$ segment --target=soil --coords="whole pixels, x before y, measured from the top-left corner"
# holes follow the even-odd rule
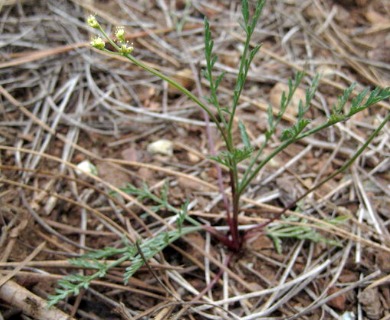
[[[119,248],[135,240],[144,241],[172,226],[175,213],[165,208],[154,209],[156,202],[119,196],[114,193],[129,184],[142,188],[146,185],[157,196],[167,184],[169,204],[178,209],[188,200],[190,216],[203,224],[226,229],[226,209],[218,188],[220,182],[229,198],[229,173],[210,160],[211,150],[223,151],[221,138],[194,102],[156,77],[123,59],[91,48],[88,41],[97,34],[84,22],[93,13],[110,34],[119,26],[124,26],[128,40],[134,47],[134,56],[175,79],[198,97],[207,97],[210,87],[200,74],[205,65],[203,19],[209,19],[214,42],[214,53],[220,58],[215,66],[216,75],[226,72],[218,92],[221,105],[230,106],[244,36],[239,24],[241,17],[241,1],[165,1],[77,0],[21,1],[11,0],[1,3],[0,112],[0,319],[192,319],[389,319],[390,315],[390,174],[390,129],[388,123],[350,168],[323,184],[280,217],[279,213],[302,194],[337,170],[349,160],[389,113],[389,100],[380,102],[348,120],[291,145],[272,159],[251,183],[242,198],[239,220],[242,230],[275,219],[271,226],[285,225],[305,227],[310,236],[304,239],[292,236],[282,237],[279,249],[265,228],[258,228],[239,252],[231,252],[207,231],[194,232],[181,238],[155,256],[125,284],[123,278],[128,262],[111,269],[76,295],[66,298],[48,311],[46,301],[58,287],[58,280],[69,274],[92,275],[93,269],[73,266],[68,260],[105,247]],[[275,114],[289,79],[302,70],[307,71],[297,94],[263,153],[267,155],[280,145],[282,131],[295,123],[299,103],[317,72],[321,74],[319,88],[306,115],[314,126],[325,121],[338,97],[351,83],[356,83],[352,97],[366,88],[389,87],[390,79],[390,4],[388,0],[310,1],[285,1],[267,0],[252,40],[254,44],[262,43],[262,48],[254,59],[238,106],[234,130],[235,144],[241,144],[238,120],[243,122],[255,146],[260,147],[267,129],[267,108],[271,105]],[[96,167],[97,175],[81,173],[76,166],[85,160]],[[14,283],[25,289],[23,298],[7,294],[7,286]],[[166,140],[163,150],[152,152],[149,146],[158,140]],[[243,161],[240,175],[249,163]],[[251,10],[256,1],[249,1]]]

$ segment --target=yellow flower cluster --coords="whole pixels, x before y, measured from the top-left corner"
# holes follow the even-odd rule
[[[105,44],[104,40],[100,37],[96,36],[98,37],[96,37],[92,39],[90,45],[91,43],[91,46],[97,49],[101,50],[105,48]]]
[[[91,27],[96,29],[100,27],[100,26],[95,16],[94,15],[90,15],[87,19],[87,24]]]

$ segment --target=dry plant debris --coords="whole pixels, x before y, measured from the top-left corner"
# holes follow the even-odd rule
[[[45,301],[61,277],[72,273],[89,274],[91,270],[73,267],[67,260],[95,249],[121,246],[124,237],[129,240],[146,239],[169,224],[169,216],[153,214],[148,205],[128,195],[116,199],[111,193],[129,182],[140,187],[145,180],[153,191],[168,182],[170,202],[178,207],[189,198],[192,217],[214,224],[221,220],[223,207],[216,184],[218,174],[207,156],[207,128],[202,113],[189,101],[157,79],[120,59],[116,60],[89,49],[90,31],[85,24],[86,17],[93,12],[114,26],[123,25],[141,58],[165,73],[181,79],[187,88],[201,93],[207,89],[199,76],[203,63],[203,17],[208,16],[215,38],[215,49],[220,58],[216,67],[227,74],[220,88],[220,96],[227,101],[232,97],[232,77],[240,54],[239,1],[204,1],[160,0],[156,1],[88,0],[1,1],[0,123],[0,318],[71,319],[332,319],[387,319],[390,314],[389,266],[390,262],[390,138],[388,124],[352,169],[328,182],[302,203],[300,212],[289,211],[289,216],[302,218],[301,222],[330,239],[341,241],[341,248],[304,240],[287,240],[282,242],[282,253],[278,253],[268,238],[260,235],[247,244],[241,255],[227,267],[223,264],[227,253],[206,232],[185,237],[166,249],[124,285],[122,279],[125,262],[90,287],[49,310]],[[385,0],[345,0],[283,1],[269,0],[253,39],[264,46],[255,59],[238,113],[253,139],[261,141],[265,128],[267,106],[296,71],[306,69],[311,78],[318,72],[323,74],[311,111],[313,120],[324,118],[340,91],[356,81],[359,89],[368,86],[389,86],[390,2]],[[388,100],[332,129],[290,147],[263,170],[246,195],[240,222],[244,226],[261,222],[280,210],[285,203],[340,167],[390,111]],[[162,139],[172,142],[172,155],[147,152],[151,143]],[[77,165],[87,160],[96,166],[97,174],[77,175]],[[320,221],[341,216],[349,217],[347,224],[325,224]],[[197,296],[222,271],[223,277],[203,297]],[[286,125],[295,119],[293,111],[284,118]]]

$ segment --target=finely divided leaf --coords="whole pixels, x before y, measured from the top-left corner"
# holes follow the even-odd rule
[[[367,88],[364,90],[358,95],[353,99],[352,98],[351,108],[347,116],[351,116],[377,103],[380,101],[387,99],[390,97],[390,87],[388,87],[383,89],[376,87],[370,94],[365,103],[363,103],[364,98],[367,94],[368,93],[368,89]]]
[[[223,72],[216,78],[215,83],[215,89],[219,89],[218,88],[226,72],[225,71]]]
[[[274,121],[273,108],[271,104],[268,104],[267,111],[267,117],[269,129],[269,131],[273,131],[274,129]]]
[[[310,122],[310,120],[308,119],[300,119],[295,125],[288,129],[285,129],[282,133],[281,140],[284,141],[291,139],[295,139],[304,129]]]
[[[343,109],[356,85],[354,82],[352,85],[343,92],[343,95],[338,98],[338,100],[337,104],[333,106],[332,111],[332,113],[337,114],[342,114]]]
[[[239,148],[234,149],[233,154],[232,154],[236,163],[239,163],[251,157],[251,156],[253,152],[253,149],[250,145],[249,147]]]
[[[246,148],[251,148],[251,146],[250,139],[245,126],[241,120],[240,119],[238,126],[239,124],[240,135],[241,133],[241,138],[243,143]]]

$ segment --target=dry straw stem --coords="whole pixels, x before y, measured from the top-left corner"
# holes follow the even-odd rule
[[[71,182],[75,182],[79,185],[93,190],[112,200],[116,204],[125,212],[129,214],[133,218],[143,227],[148,235],[151,236],[152,234],[147,225],[132,211],[129,208],[110,196],[108,192],[77,178],[73,178],[68,175],[58,175],[48,171],[28,169],[12,166],[4,166],[0,165],[0,169],[8,171],[13,171],[17,172],[19,171],[31,173],[38,177],[42,176],[52,178],[52,181],[59,179],[67,180]],[[131,238],[131,237],[124,229],[97,210],[89,206],[85,202],[76,201],[70,198],[57,193],[49,190],[51,189],[41,189],[13,181],[4,179],[3,182],[15,185],[34,191],[38,191],[41,196],[34,199],[32,207],[36,203],[40,202],[42,197],[49,195],[56,198],[63,200],[95,214],[100,219],[112,225],[114,231],[119,238],[126,234]],[[50,224],[56,222],[47,222]]]
[[[33,259],[35,258],[35,256],[39,254],[41,250],[45,247],[45,242],[42,242],[38,247],[34,249],[32,253],[22,262],[10,273],[6,276],[2,277],[0,280],[0,287],[9,280],[17,274],[21,269],[25,267],[25,265]]]
[[[48,308],[48,303],[43,299],[35,294],[34,294],[20,285],[13,281],[7,281],[4,285],[0,287],[0,298],[7,303],[21,310],[24,314],[32,317],[36,319],[47,320],[51,320],[55,319],[62,320],[75,320],[75,318],[71,317],[67,314],[57,308],[53,307]]]
[[[9,61],[0,63],[0,69],[18,66],[28,63],[52,57],[61,54],[68,53],[75,50],[82,48],[90,48],[90,41],[86,41],[84,42],[80,42],[48,49],[44,49],[37,51],[19,53],[10,55],[16,57]],[[125,38],[130,41],[143,38],[151,33],[156,34],[162,34],[171,32],[175,29],[171,27],[161,29],[137,32],[130,34]],[[188,30],[199,27],[198,25],[194,25],[185,27]],[[99,53],[104,54],[103,52],[99,51]]]
[[[44,241],[36,248],[33,251],[24,261],[18,263],[13,270],[5,275],[1,272],[3,275],[0,281],[0,299],[15,307],[19,308],[27,315],[44,320],[53,319],[68,320],[72,318],[57,308],[49,308],[47,302],[43,299],[11,280],[14,277],[19,274],[22,269],[27,266],[29,262],[39,254],[45,246]]]
[[[301,213],[289,210],[285,214],[298,217],[313,223],[309,225],[301,223],[295,223],[289,222],[293,225],[309,226],[313,228],[318,229],[331,234],[337,235],[346,239],[352,239],[355,241],[390,253],[390,248],[362,238],[355,235],[334,225],[313,217],[302,214]],[[156,166],[137,162],[133,162],[115,159],[105,159],[108,161],[115,163],[138,167],[143,167],[162,172],[172,175],[181,177],[185,177],[199,184],[207,187],[214,191],[218,191],[218,187],[205,182],[197,177],[187,175],[180,172],[174,171]],[[258,208],[265,209],[271,212],[276,213],[280,211],[280,208],[256,202],[255,200],[245,197],[241,199],[247,203],[252,205]],[[251,221],[263,222],[263,219],[250,218]]]
[[[286,211],[286,213],[312,222],[311,227],[333,234],[340,236],[346,239],[351,239],[355,241],[390,253],[390,248],[365,239],[357,236],[334,225],[313,217],[291,211]],[[170,228],[173,228],[153,212],[143,205],[139,203],[136,199],[130,196],[114,186],[94,175],[86,173],[90,178],[106,185],[110,189],[122,195],[127,201],[132,202],[139,206],[147,212],[152,214],[152,216]],[[251,204],[257,207],[264,208],[264,204],[258,204],[256,201],[243,197],[242,200]],[[62,160],[52,156],[46,155],[41,155],[45,158],[52,160],[61,162]],[[159,167],[155,167],[150,165],[146,165],[149,168],[164,172],[168,171]],[[18,151],[34,154],[39,154],[31,150],[23,149],[18,149]],[[0,146],[0,149],[16,151],[16,148],[10,147]],[[75,170],[78,170],[76,166],[70,163],[64,163],[69,167]],[[182,175],[184,174],[168,170],[169,173],[173,175]],[[129,162],[112,159],[110,161],[118,162],[124,164]],[[272,209],[276,212],[280,212],[280,209],[273,207],[267,207],[268,209]],[[119,228],[126,234],[131,241],[131,237],[123,229],[117,226]],[[194,177],[190,178],[202,183],[202,180]],[[132,165],[143,166],[146,164],[134,163]],[[215,186],[211,187],[216,191],[219,189]],[[8,181],[11,184],[16,184],[16,182]],[[19,185],[28,188],[32,188],[21,184]],[[3,178],[2,181],[7,182]],[[301,225],[298,222],[297,225]]]
[[[153,285],[151,285],[143,281],[135,279],[132,279],[127,286],[123,285],[123,281],[122,277],[112,275],[108,275],[106,281],[98,280],[94,280],[90,283],[93,285],[115,290],[123,290],[121,291],[137,294],[141,294],[156,299],[163,300],[166,298],[162,295],[166,292],[165,291]],[[20,281],[26,280],[47,281],[56,281],[60,280],[64,277],[63,274],[59,274],[47,273],[40,269],[40,273],[24,271],[19,271],[15,278],[22,280]],[[13,271],[4,270],[3,273],[8,274]],[[37,267],[41,266],[42,270],[45,266],[39,263]],[[65,268],[67,267],[65,263],[63,263]],[[137,287],[141,288],[143,289],[137,289]],[[53,267],[56,267],[55,263]],[[51,267],[50,265],[47,267]]]
[[[88,173],[85,173],[88,177],[99,182],[107,187],[111,190],[121,195],[125,199],[129,202],[133,203],[141,208],[147,212],[157,220],[167,227],[168,229],[172,230],[173,226],[169,224],[163,219],[154,212],[147,207],[146,207],[137,200],[116,187],[96,176]],[[204,249],[191,242],[187,242],[192,246],[198,251],[209,257],[209,258],[214,264],[223,269],[228,273],[230,277],[241,283],[245,287],[250,288],[250,286],[244,282],[241,278],[228,269],[219,261],[213,257],[204,252]],[[61,159],[46,154],[42,154],[41,157],[54,161],[62,163],[76,171],[77,167],[71,163],[65,162]],[[38,155],[39,153],[35,151],[26,149],[0,146],[0,150],[6,150],[15,151]],[[28,189],[32,188],[32,187],[19,183],[11,181],[6,181],[5,179],[1,179],[3,182],[19,186]],[[85,207],[87,209],[98,215],[100,218],[105,219],[111,224],[115,224],[112,220],[105,218],[102,214],[95,210]],[[118,228],[124,232],[123,234],[127,236],[129,240],[132,240],[131,236],[124,230],[120,226],[114,225],[117,229]],[[67,200],[76,205],[76,202],[72,200]],[[62,197],[62,196],[54,194],[57,197]],[[35,218],[39,218],[36,215]]]
[[[3,276],[0,281],[0,299],[22,310],[26,314],[43,320],[50,319],[73,319],[57,308],[49,308],[47,302],[43,299],[11,280],[14,277],[19,274],[22,269],[27,266],[29,262],[39,254],[45,246],[44,241],[36,248],[33,251],[24,261],[20,262],[15,266],[14,270]]]
[[[37,260],[33,261],[24,261],[20,268],[28,267],[49,268],[74,268],[76,267],[67,260],[46,260],[40,261]],[[165,270],[165,269],[172,270],[181,271],[184,269],[179,266],[171,266],[153,263],[148,264],[154,268]],[[6,268],[9,267],[17,267],[22,263],[18,262],[0,262],[0,267]],[[129,261],[125,261],[119,266],[128,266],[131,264]],[[107,264],[113,262],[113,260],[106,260]],[[82,268],[81,266],[76,268]]]

